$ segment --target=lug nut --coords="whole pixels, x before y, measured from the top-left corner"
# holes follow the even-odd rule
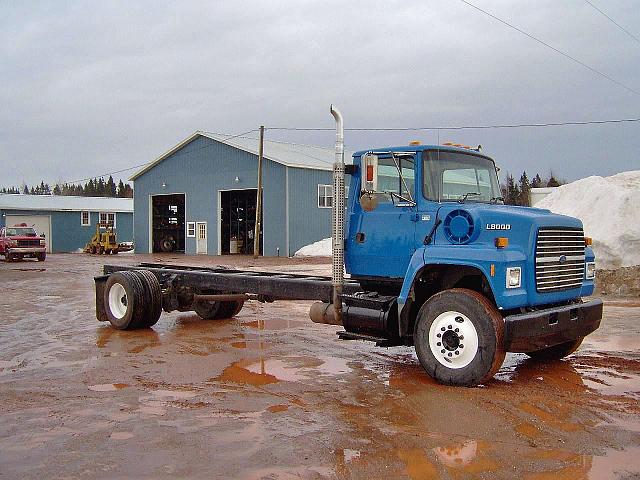
[[[452,325],[450,325],[449,324],[448,329],[452,329]]]
[[[457,349],[455,352],[455,355],[459,355],[460,353]]]
[[[440,338],[441,336],[440,332],[439,334],[438,332],[437,337]]]
[[[464,338],[464,336],[463,335],[459,335],[459,340],[463,340]]]
[[[437,346],[441,346],[441,342],[437,342]]]
[[[441,327],[441,331],[445,331],[445,327]]]
[[[463,344],[459,344],[459,348],[464,348],[464,345]]]
[[[454,332],[455,331],[457,334],[459,332],[459,328],[455,328]]]
[[[450,353],[449,351],[448,356],[451,357],[452,355],[451,351]]]
[[[441,352],[443,355],[445,353],[445,349],[442,349]]]

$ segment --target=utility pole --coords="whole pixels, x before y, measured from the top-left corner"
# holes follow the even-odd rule
[[[261,225],[262,219],[262,169],[264,146],[264,126],[260,126],[259,144],[258,167],[257,192],[256,211],[256,217],[254,235],[254,239],[253,258],[257,259],[259,255]]]

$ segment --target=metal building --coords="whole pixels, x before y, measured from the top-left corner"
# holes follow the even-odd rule
[[[0,227],[11,226],[20,223],[25,223],[29,226],[33,226],[39,234],[45,234],[47,251],[52,253],[75,252],[82,248],[95,232],[97,221],[113,221],[116,228],[119,242],[129,242],[133,240],[133,200],[125,198],[86,197],[43,195],[0,194]]]
[[[132,176],[134,183],[134,235],[137,253],[168,251],[215,255],[220,254],[253,254],[253,240],[257,197],[258,139],[226,136],[198,131]],[[335,149],[265,140],[263,168],[263,212],[261,253],[268,256],[291,256],[302,246],[330,236],[332,193],[332,168]],[[345,160],[350,161],[350,153],[345,153]]]

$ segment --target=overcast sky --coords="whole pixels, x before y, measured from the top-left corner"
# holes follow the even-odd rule
[[[149,162],[197,130],[237,133],[263,126],[334,127],[328,108],[333,101],[342,111],[346,127],[405,127],[529,123],[640,117],[640,97],[552,51],[457,0],[351,1],[225,1],[191,2],[62,2],[0,1],[0,186],[81,179]],[[484,152],[494,157],[503,172],[554,173],[569,180],[591,175],[607,175],[640,167],[640,122],[623,124],[494,130],[440,131],[440,140],[483,145]],[[635,90],[640,91],[640,44],[582,0],[469,0],[476,5],[513,24]],[[349,149],[406,144],[413,139],[435,144],[438,134],[431,132],[347,132],[345,141]],[[637,0],[590,0],[634,35],[640,38],[640,6]],[[267,139],[333,146],[333,133],[267,131]],[[132,172],[115,175],[126,179]]]

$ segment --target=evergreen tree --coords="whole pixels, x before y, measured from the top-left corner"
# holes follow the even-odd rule
[[[508,174],[506,180],[505,195],[503,195],[505,204],[513,205],[517,205],[519,199],[520,193],[518,185],[513,176],[514,175]]]
[[[122,179],[120,179],[117,188],[117,197],[124,197],[124,191],[125,187],[123,182]]]
[[[107,182],[106,183],[106,190],[105,192],[106,196],[111,197],[116,197],[117,189],[116,190],[116,185],[112,176],[110,175]]]
[[[546,185],[548,187],[556,187],[560,186],[560,184],[553,174],[552,173]]]
[[[519,182],[519,200],[517,204],[523,206],[529,206],[530,202],[529,197],[531,187],[525,170],[521,176]]]
[[[25,184],[24,184],[22,193],[28,195],[29,193],[29,189],[27,185]]]
[[[533,188],[538,188],[542,187],[543,183],[541,178],[539,174],[537,173],[531,182],[530,187]]]

